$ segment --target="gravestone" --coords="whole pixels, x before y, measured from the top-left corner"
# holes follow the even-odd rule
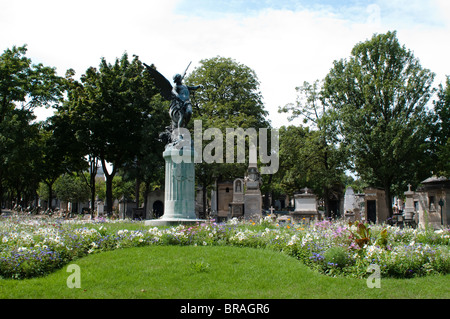
[[[244,214],[244,180],[242,179],[236,179],[233,183],[233,199],[231,203],[230,204],[230,213],[228,217],[230,219],[236,217],[238,218],[243,216]]]
[[[308,222],[312,220],[318,219],[319,215],[318,213],[317,196],[311,192],[311,190],[307,188],[304,188],[302,193],[294,195],[294,211],[290,213],[294,222]]]
[[[354,191],[352,187],[347,187],[344,197],[344,211],[347,212],[353,212],[355,208],[355,204],[356,204]]]
[[[104,203],[101,201],[97,201],[97,216],[99,216],[103,215],[104,211]]]
[[[356,196],[352,187],[347,187],[344,197],[344,214],[345,218],[350,220],[351,221],[355,221],[355,217],[356,201]]]
[[[262,198],[260,188],[261,181],[259,172],[257,166],[255,162],[250,161],[249,165],[245,179],[245,184],[246,188],[244,198],[244,220],[250,220],[257,221],[262,218]]]
[[[413,220],[414,215],[415,211],[414,202],[414,196],[415,192],[411,190],[411,186],[409,183],[408,187],[408,191],[404,192],[405,197],[406,199],[405,203],[404,216],[405,220]]]

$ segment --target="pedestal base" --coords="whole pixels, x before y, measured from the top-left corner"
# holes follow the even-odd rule
[[[145,221],[145,225],[148,226],[169,226],[186,225],[190,225],[200,223],[204,223],[207,221],[203,219],[193,219],[173,218],[159,218],[161,219],[147,220]]]
[[[167,145],[163,155],[165,162],[165,190],[164,215],[159,219],[146,221],[145,225],[163,226],[168,225],[189,224],[193,224],[203,221],[198,219],[195,213],[195,169],[194,165],[195,151],[193,147],[189,145],[183,148],[173,145]]]
[[[309,222],[314,220],[318,220],[319,216],[320,216],[317,211],[293,211],[295,212],[291,212],[290,215],[291,216],[293,221],[296,222]]]
[[[248,221],[250,220],[255,221],[259,221],[262,217],[262,205],[261,194],[259,190],[249,190],[244,196],[244,219]]]

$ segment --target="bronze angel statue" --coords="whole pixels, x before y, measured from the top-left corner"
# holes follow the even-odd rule
[[[156,86],[159,90],[162,97],[170,102],[170,107],[169,112],[172,122],[172,131],[176,128],[186,127],[192,115],[192,104],[190,100],[190,92],[202,88],[202,85],[194,86],[188,86],[183,84],[183,80],[189,67],[190,63],[183,75],[177,74],[173,77],[174,86],[160,73],[155,68],[151,67],[144,63],[144,64],[154,80]]]

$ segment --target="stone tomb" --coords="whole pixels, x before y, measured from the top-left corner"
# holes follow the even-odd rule
[[[421,186],[416,191],[415,195],[418,199],[418,205],[419,225],[424,228],[430,225],[436,229],[446,228],[450,223],[450,179],[442,177],[433,176],[421,182]]]
[[[364,189],[365,197],[364,195],[365,205],[365,222],[377,223],[379,224],[385,222],[389,216],[388,209],[386,205],[385,191],[383,189],[370,187]]]
[[[223,181],[225,182],[218,183],[217,186],[216,200],[217,204],[217,221],[221,221],[226,220],[227,216],[228,218],[230,208],[229,204],[233,201],[233,183],[230,181]]]
[[[303,189],[304,193],[296,194],[294,196],[294,211],[290,213],[294,222],[308,222],[311,220],[315,220],[319,217],[317,201],[317,196],[311,192],[311,190],[307,188]]]

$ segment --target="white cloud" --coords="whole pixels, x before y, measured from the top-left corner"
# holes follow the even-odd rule
[[[200,60],[217,56],[230,57],[254,69],[261,83],[261,91],[274,126],[287,125],[286,115],[276,113],[278,107],[295,100],[295,87],[305,82],[323,78],[332,66],[333,60],[348,57],[354,44],[369,38],[374,34],[397,29],[399,40],[415,53],[424,66],[437,73],[439,79],[450,72],[448,56],[450,49],[448,42],[449,24],[444,22],[450,18],[448,0],[438,0],[432,3],[440,9],[435,11],[428,3],[423,11],[424,1],[414,1],[408,9],[402,12],[402,4],[393,6],[391,1],[381,0],[365,7],[347,8],[346,15],[331,11],[329,6],[316,9],[279,10],[265,9],[244,18],[242,14],[227,14],[213,19],[206,15],[189,16],[175,11],[179,0],[151,1],[141,1],[137,0],[121,1],[80,0],[75,2],[43,0],[39,1],[0,1],[0,50],[16,45],[28,44],[28,55],[35,63],[39,62],[56,67],[62,75],[67,68],[74,68],[79,76],[90,66],[98,66],[101,56],[112,62],[124,52],[138,55],[143,62],[155,64],[162,73],[170,79],[174,73],[183,72],[188,63],[192,60],[191,71]],[[429,25],[422,21],[416,26],[401,13],[435,12],[439,23]],[[359,17],[352,19],[348,12],[352,12]]]

